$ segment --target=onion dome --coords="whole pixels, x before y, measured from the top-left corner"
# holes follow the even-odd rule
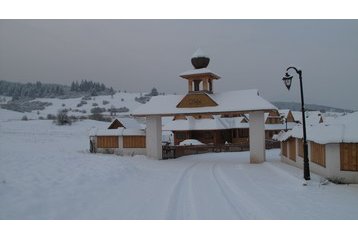
[[[208,65],[210,61],[210,58],[204,54],[202,50],[199,48],[193,55],[191,59],[191,62],[195,69],[197,69],[206,68]]]

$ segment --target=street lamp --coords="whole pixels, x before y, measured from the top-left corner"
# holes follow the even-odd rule
[[[306,137],[306,126],[305,115],[304,102],[303,91],[302,76],[302,72],[301,70],[291,66],[286,69],[286,71],[285,75],[282,80],[284,81],[284,83],[288,90],[290,90],[291,85],[293,76],[292,76],[287,72],[291,69],[295,70],[296,72],[299,76],[300,84],[301,104],[302,120],[303,126],[303,130],[304,158],[304,179],[306,180],[310,180],[309,160],[308,159],[308,147]]]

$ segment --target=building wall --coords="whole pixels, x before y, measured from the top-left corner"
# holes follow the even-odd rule
[[[344,182],[349,183],[358,183],[358,171],[355,172],[351,171],[341,171],[340,161],[340,144],[334,143],[336,144],[325,144],[325,162],[326,168],[310,161],[309,165],[310,167],[310,171],[321,176],[331,179],[336,179],[338,180],[343,179]],[[303,169],[303,157],[298,155],[298,141],[296,138],[296,161],[294,161],[285,156],[281,154],[281,161],[299,168]],[[308,141],[308,155],[310,160],[311,151],[311,147]],[[288,156],[290,153],[290,149],[289,145],[287,149],[288,151]],[[281,143],[281,152],[282,150],[283,143]]]
[[[124,156],[142,155],[146,155],[146,148],[123,148],[123,138],[122,136],[118,136],[118,148],[98,148],[96,145],[96,152],[99,153],[110,154],[114,154]],[[95,137],[95,142],[97,146],[97,137]]]

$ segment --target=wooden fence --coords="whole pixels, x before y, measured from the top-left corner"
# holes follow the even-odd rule
[[[217,152],[232,152],[245,151],[249,151],[249,144],[247,143],[244,143],[240,144],[234,144],[212,145],[201,145],[179,146],[170,146],[168,145],[162,146],[162,155],[163,159],[168,159],[177,158],[183,156],[197,154]],[[266,140],[266,149],[279,148],[280,148],[280,142],[270,140]]]

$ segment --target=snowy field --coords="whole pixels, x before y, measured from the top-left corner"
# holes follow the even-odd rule
[[[312,179],[308,186],[302,186],[302,170],[279,162],[279,149],[267,151],[267,162],[258,165],[249,164],[249,152],[233,153],[215,153],[183,157],[173,160],[155,161],[142,156],[127,157],[99,154],[91,154],[87,151],[89,146],[88,133],[92,126],[103,126],[108,124],[89,120],[76,122],[71,126],[57,126],[46,120],[10,121],[3,120],[0,125],[0,219],[358,219],[358,185],[338,185],[332,184],[320,185],[321,178],[312,173]]]

